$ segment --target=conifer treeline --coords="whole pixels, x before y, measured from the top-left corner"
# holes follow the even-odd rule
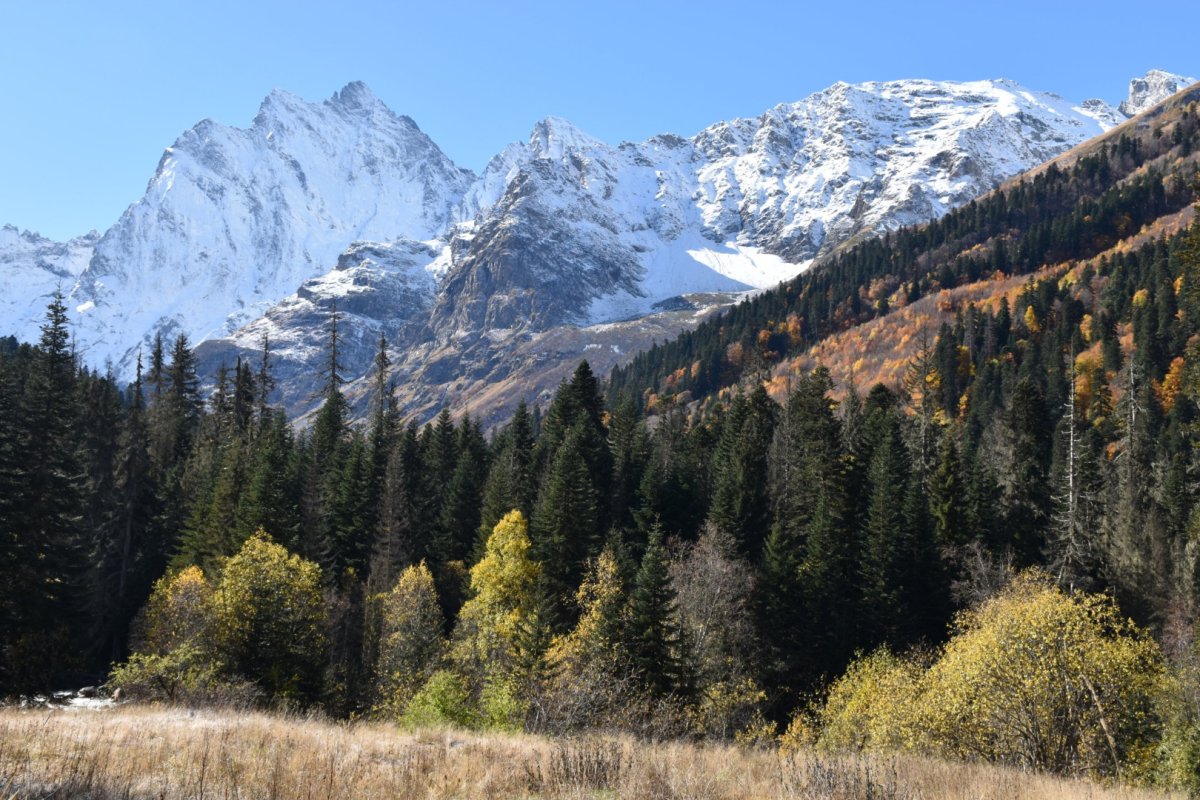
[[[1196,605],[1194,395],[1191,354],[1200,308],[1200,229],[1108,258],[1058,279],[1030,283],[1011,307],[969,308],[916,352],[902,388],[875,387],[837,403],[824,369],[798,377],[783,407],[758,387],[704,413],[675,410],[647,420],[627,396],[607,401],[586,362],[563,384],[545,412],[524,408],[490,438],[469,415],[456,422],[445,410],[427,426],[401,420],[391,400],[385,342],[380,342],[374,411],[364,425],[351,425],[339,386],[336,315],[330,320],[324,404],[307,431],[296,432],[270,403],[270,357],[221,372],[212,396],[203,400],[187,340],[153,348],[146,373],[125,389],[75,363],[61,297],[54,299],[37,346],[6,341],[0,352],[0,666],[4,692],[29,692],[103,671],[128,655],[130,626],[156,578],[195,565],[213,582],[256,530],[320,566],[329,628],[323,689],[308,694],[339,714],[378,708],[378,619],[371,610],[413,564],[426,563],[445,633],[461,628],[460,610],[480,591],[469,570],[486,556],[489,535],[512,509],[527,519],[535,586],[523,603],[514,659],[540,660],[550,648],[637,686],[641,695],[701,704],[709,688],[746,682],[759,705],[782,718],[820,679],[838,674],[857,650],[940,642],[955,608],[990,594],[1011,566],[1046,565],[1064,586],[1114,590],[1126,610],[1153,627],[1190,619]],[[711,614],[723,615],[720,646],[706,638]],[[570,646],[601,629],[610,647]],[[720,584],[730,599],[717,602],[703,587]]]

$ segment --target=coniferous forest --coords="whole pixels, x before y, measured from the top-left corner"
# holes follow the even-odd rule
[[[269,341],[258,362],[229,364],[204,393],[187,339],[156,343],[130,386],[84,367],[74,355],[62,297],[50,303],[39,343],[0,342],[0,694],[26,695],[102,679],[129,696],[178,702],[280,705],[405,722],[560,732],[621,729],[648,737],[692,737],[902,749],[1195,787],[1200,781],[1200,663],[1194,642],[1200,572],[1196,431],[1200,390],[1200,222],[1130,236],[1196,202],[1194,158],[1200,127],[1193,104],[1158,135],[1124,136],[1064,167],[1052,166],[927,225],[854,245],[821,267],[633,360],[604,383],[582,362],[546,407],[522,407],[496,431],[445,411],[427,425],[404,419],[393,403],[386,342],[380,340],[371,413],[354,421],[342,391],[336,312],[329,317],[322,408],[303,426],[293,426],[274,404]],[[1000,275],[1029,276],[1019,293],[959,309],[936,336],[916,338],[900,385],[837,386],[824,368],[793,374],[782,397],[769,394],[762,377],[810,343],[938,291]],[[876,282],[892,288],[872,301],[860,290]]]

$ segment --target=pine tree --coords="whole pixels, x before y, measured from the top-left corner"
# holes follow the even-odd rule
[[[775,426],[776,408],[760,383],[749,398],[735,397],[723,422],[720,436],[714,453],[712,466],[714,474],[709,520],[733,536],[743,554],[749,555],[760,552],[766,532],[770,526],[770,499],[768,489],[768,453]]]
[[[255,379],[255,386],[257,390],[257,405],[259,425],[266,425],[271,415],[270,397],[276,386],[271,367],[271,355],[269,334],[264,331],[261,343],[261,356],[257,373]]]
[[[616,400],[609,426],[609,445],[612,456],[613,470],[609,518],[614,527],[631,529],[635,523],[633,513],[646,464],[649,457],[649,440],[644,423],[633,400],[623,394]]]
[[[964,484],[961,461],[953,432],[948,429],[943,433],[937,464],[931,476],[929,489],[930,507],[933,519],[935,540],[940,547],[951,547],[965,543],[970,538],[979,536],[981,532],[969,530],[963,507]]]
[[[444,562],[455,561],[465,562],[470,554],[480,526],[482,496],[488,468],[488,451],[487,444],[480,429],[467,414],[460,425],[455,449],[457,457],[452,477],[446,491],[439,527],[441,538],[438,543],[437,554]]]
[[[195,504],[194,493],[185,484],[191,455],[199,431],[202,409],[194,358],[185,335],[181,334],[173,343],[170,364],[162,365],[161,340],[156,337],[155,350],[152,361],[152,381],[155,386],[147,416],[150,443],[149,452],[154,471],[157,476],[159,518],[155,524],[165,535],[159,540],[164,551],[159,555],[165,560],[173,556],[177,550],[178,536]]]
[[[528,517],[532,515],[536,494],[533,459],[534,436],[531,418],[524,400],[519,403],[510,423],[493,442],[494,454],[482,494],[479,531],[473,561],[481,557],[486,540],[494,526],[510,510],[517,509]]]
[[[770,461],[774,522],[764,550],[762,625],[765,631],[778,627],[780,619],[795,620],[774,639],[771,671],[776,684],[796,689],[845,656],[854,639],[856,604],[845,601],[856,596],[857,548],[846,522],[842,433],[829,395],[833,384],[823,367],[801,378],[789,399],[773,438]]]
[[[378,490],[379,500],[376,517],[377,527],[370,564],[368,594],[375,595],[394,583],[403,568],[412,562],[414,545],[412,531],[415,514],[413,503],[408,493],[409,482],[402,450],[404,443],[402,439],[392,445],[388,454],[383,480]]]
[[[542,485],[531,527],[535,558],[543,565],[542,575],[548,594],[556,599],[562,609],[566,607],[581,579],[585,560],[599,541],[599,501],[580,447],[581,434],[569,432],[558,452]]]
[[[1042,551],[1049,513],[1048,466],[1051,438],[1046,424],[1047,416],[1042,389],[1029,378],[1021,378],[1014,388],[1008,412],[1005,417],[1010,446],[1005,472],[1004,505],[1006,512],[1006,528],[1010,545],[1022,564],[1033,564]]]
[[[76,383],[75,362],[69,346],[66,308],[62,294],[56,292],[50,303],[24,392],[17,445],[22,460],[18,502],[12,522],[16,531],[16,570],[6,578],[18,606],[14,637],[5,643],[6,674],[18,690],[41,689],[65,670],[78,665],[85,598],[84,573],[85,548],[81,529],[82,495],[81,476],[74,440],[75,409],[72,402]]]
[[[608,529],[608,509],[606,500],[609,496],[612,477],[612,456],[603,419],[604,402],[597,379],[586,361],[581,361],[569,380],[561,384],[542,422],[535,453],[539,476],[543,479],[553,464],[559,450],[573,431],[577,440],[576,445],[586,464],[591,484],[597,493],[600,530]]]
[[[1094,571],[1096,555],[1093,528],[1094,493],[1084,473],[1086,453],[1081,423],[1078,418],[1076,380],[1072,373],[1068,382],[1068,393],[1058,431],[1060,443],[1055,494],[1052,499],[1055,507],[1047,542],[1048,563],[1060,585],[1070,589],[1087,587],[1087,581]],[[1074,357],[1070,361],[1073,373]]]
[[[632,666],[645,687],[652,695],[663,696],[687,689],[684,660],[681,653],[682,639],[678,625],[675,593],[671,585],[666,549],[662,541],[663,533],[661,527],[656,526],[651,529],[648,543],[630,595],[630,612],[626,640]]]
[[[237,537],[239,545],[258,529],[268,530],[279,541],[292,549],[299,548],[299,500],[296,489],[299,482],[293,457],[295,446],[286,418],[282,413],[269,411],[261,424],[261,431],[253,443],[246,472],[246,486],[241,494],[237,515]]]
[[[103,669],[108,662],[114,628],[119,624],[115,587],[120,567],[116,560],[120,527],[120,502],[116,486],[116,468],[123,408],[121,393],[111,375],[101,376],[85,370],[78,375],[75,405],[78,410],[78,419],[74,436],[81,470],[80,489],[83,505],[80,525],[81,543],[86,553],[88,592],[87,598],[86,667]]]
[[[871,646],[884,642],[897,642],[900,625],[911,610],[904,605],[911,554],[906,546],[904,510],[905,489],[908,466],[900,436],[899,420],[893,414],[886,414],[886,427],[874,449],[867,480],[868,501],[863,534],[864,553],[861,566],[866,645]]]
[[[301,552],[306,558],[322,563],[327,563],[336,533],[332,528],[331,510],[342,477],[347,429],[348,406],[341,389],[343,380],[341,376],[339,318],[336,306],[330,308],[327,347],[327,361],[324,376],[323,403],[316,415],[309,440],[307,477],[302,510]]]
[[[325,544],[324,565],[330,575],[342,575],[349,570],[359,576],[366,574],[374,542],[374,519],[370,489],[372,469],[370,448],[359,431],[355,430],[345,446],[339,473],[331,478],[332,486],[327,509],[329,534]]]
[[[115,470],[115,488],[118,495],[118,508],[115,546],[110,556],[109,575],[115,574],[115,586],[109,584],[114,596],[114,623],[107,642],[107,657],[110,662],[117,662],[127,655],[128,628],[136,612],[148,596],[152,583],[166,566],[155,557],[161,550],[153,540],[162,534],[154,526],[158,514],[154,475],[147,446],[149,435],[144,403],[141,358],[139,353],[135,376],[120,434]]]

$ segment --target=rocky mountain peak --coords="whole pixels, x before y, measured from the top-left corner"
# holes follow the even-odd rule
[[[596,149],[605,150],[609,149],[606,144],[584,132],[570,121],[556,116],[547,116],[535,124],[531,132],[528,143],[535,158],[561,160],[568,153],[582,154]]]
[[[1140,78],[1135,78],[1130,81],[1128,97],[1118,107],[1121,113],[1128,117],[1136,116],[1181,90],[1196,82],[1195,78],[1186,77],[1153,68]]]
[[[348,83],[340,90],[334,93],[329,102],[348,109],[372,108],[381,106],[386,107],[383,103],[364,82],[355,80]]]

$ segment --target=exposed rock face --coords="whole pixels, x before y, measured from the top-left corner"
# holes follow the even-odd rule
[[[1130,83],[1128,98],[1119,105],[1119,111],[1124,117],[1129,118],[1141,113],[1156,105],[1172,95],[1196,82],[1196,79],[1182,76],[1155,69],[1148,72],[1144,77],[1132,79]]]

